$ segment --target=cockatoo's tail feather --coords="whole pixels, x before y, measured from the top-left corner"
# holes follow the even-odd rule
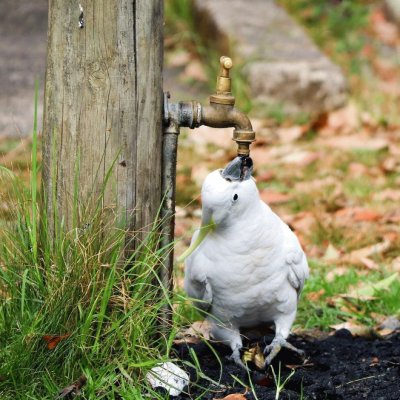
[[[192,243],[188,249],[179,257],[178,256],[177,262],[180,263],[182,262],[195,251],[209,233],[215,228],[216,224],[211,220],[211,222],[210,223],[206,225],[202,225],[199,230],[199,233],[194,243]]]

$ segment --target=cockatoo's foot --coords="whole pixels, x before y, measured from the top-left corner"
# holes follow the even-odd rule
[[[305,354],[306,353],[302,350],[298,349],[291,344],[287,342],[284,338],[280,336],[281,337],[275,337],[271,343],[271,344],[266,346],[264,350],[264,354],[265,354],[269,353],[265,360],[264,367],[265,368],[269,366],[275,357],[280,351],[282,347],[286,348],[296,353],[302,358],[304,358]]]
[[[229,360],[234,362],[243,369],[247,372],[251,372],[250,370],[241,359],[239,349],[237,349],[233,351],[233,353],[228,358]]]

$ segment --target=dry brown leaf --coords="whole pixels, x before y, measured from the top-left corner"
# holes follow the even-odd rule
[[[367,338],[371,338],[376,336],[376,335],[372,328],[352,322],[353,321],[348,321],[343,323],[335,325],[331,325],[330,327],[332,328],[336,331],[341,329],[345,329],[351,332],[352,335]]]
[[[400,272],[400,256],[399,256],[394,259],[393,259],[390,267],[391,271],[396,272]]]
[[[287,164],[304,167],[309,165],[314,162],[320,157],[319,153],[305,150],[299,150],[292,153],[291,153],[282,158],[281,161],[282,163]]]
[[[399,170],[399,161],[397,157],[387,157],[382,163],[381,165],[382,169],[386,172],[398,172]]]
[[[370,366],[374,366],[379,364],[379,358],[377,357],[372,357],[371,361]]]
[[[290,143],[295,141],[301,138],[309,129],[309,125],[301,125],[299,126],[295,126],[284,128],[279,128],[276,132],[278,136],[280,141],[283,143]]]
[[[202,321],[196,321],[189,327],[181,331],[176,335],[176,339],[173,342],[176,344],[189,343],[196,344],[204,340],[210,340],[211,324],[206,320]]]
[[[275,178],[275,173],[271,171],[265,171],[257,175],[256,180],[258,182],[268,182]]]
[[[347,151],[352,150],[362,150],[379,151],[387,149],[389,145],[388,139],[383,137],[370,137],[366,135],[362,134],[352,134],[354,135],[346,136],[335,137],[329,138],[324,140],[323,143],[328,146],[334,148]]]
[[[367,268],[371,270],[379,270],[380,268],[378,264],[369,258],[368,257],[364,257],[360,259],[361,264]]]
[[[344,257],[344,261],[348,263],[366,265],[363,263],[363,259],[371,257],[385,253],[392,246],[392,242],[388,240],[384,240],[383,242],[379,243],[356,250],[352,251],[351,253]]]
[[[324,261],[330,262],[335,261],[339,259],[341,255],[341,252],[337,249],[330,243],[329,244],[327,248],[323,257],[322,257]]]
[[[257,368],[261,369],[264,368],[265,360],[265,358],[263,352],[258,344],[255,347],[251,348],[244,352],[242,359],[245,363],[251,362],[255,364]]]
[[[291,200],[291,196],[287,194],[269,189],[265,189],[260,192],[260,196],[262,200],[268,204],[280,204],[285,203]]]
[[[393,316],[391,316],[386,318],[378,325],[376,329],[378,333],[382,336],[385,336],[393,333],[400,330],[400,321],[397,317]]]
[[[359,124],[359,119],[358,110],[355,105],[350,103],[345,107],[332,112],[327,115],[325,126],[323,126],[320,130],[321,135],[326,136],[335,135],[336,133],[345,134],[352,132],[358,128]]]
[[[395,45],[398,41],[398,30],[396,25],[388,21],[385,17],[383,10],[377,7],[371,15],[371,22],[372,28],[380,40],[386,44],[391,45]]]
[[[284,365],[289,369],[294,370],[296,370],[300,368],[305,368],[312,367],[316,364],[312,363],[305,363],[303,364],[288,364]]]
[[[245,394],[241,394],[237,393],[239,394],[231,394],[223,398],[215,398],[212,400],[247,400]]]
[[[376,221],[382,218],[382,215],[374,210],[369,209],[361,207],[347,207],[337,211],[335,214],[335,217],[341,224],[346,225],[350,224],[353,222],[365,222]]]
[[[368,174],[368,168],[366,165],[356,162],[351,162],[348,167],[348,173],[353,177],[357,178]]]
[[[386,201],[399,202],[400,200],[400,190],[392,189],[389,188],[374,194],[373,199],[376,201],[380,201],[384,202]]]
[[[349,272],[347,267],[335,267],[327,273],[326,278],[328,282],[332,282],[337,276],[342,276]]]
[[[311,292],[306,295],[306,298],[311,301],[317,301],[325,294],[325,290],[323,289],[318,290],[320,291],[315,292]]]

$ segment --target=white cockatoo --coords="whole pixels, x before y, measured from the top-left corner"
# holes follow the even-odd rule
[[[195,300],[196,305],[205,312],[206,317],[211,324],[211,333],[213,338],[230,346],[233,352],[231,357],[236,363],[245,368],[240,356],[242,345],[240,328],[252,327],[268,322],[273,322],[275,326],[275,336],[271,344],[266,346],[264,352],[267,356],[264,366],[268,366],[283,346],[300,354],[304,354],[286,341],[295,318],[299,296],[309,272],[306,257],[295,234],[260,198],[256,184],[252,176],[252,161],[250,157],[236,157],[226,168],[214,171],[207,176],[202,187],[202,226],[194,233],[190,247],[179,259],[185,259],[185,272],[184,287],[188,295]]]

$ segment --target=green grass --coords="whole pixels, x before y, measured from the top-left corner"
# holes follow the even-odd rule
[[[348,293],[351,287],[368,283],[375,284],[381,280],[391,275],[382,268],[382,271],[376,271],[362,274],[359,269],[350,266],[344,275],[338,275],[331,279],[328,278],[328,273],[338,267],[334,265],[325,265],[319,261],[315,261],[311,260],[311,275],[307,282],[299,304],[298,315],[295,325],[305,329],[317,328],[323,330],[330,330],[330,326],[344,322],[354,318],[358,323],[371,327],[377,324],[373,314],[386,315],[400,315],[400,308],[398,300],[400,293],[400,282],[398,279],[386,290],[380,290],[375,293],[377,299],[368,301],[353,299],[349,304],[348,311],[341,302],[335,306],[330,305],[329,299],[340,294]],[[318,301],[308,299],[306,295],[322,290],[325,291]]]
[[[30,183],[27,187],[9,170],[0,166],[0,182],[10,186],[12,192],[8,194],[12,215],[0,234],[0,399],[54,399],[59,389],[70,384],[83,374],[89,379],[83,393],[85,399],[142,398],[148,389],[143,375],[155,364],[168,358],[175,325],[166,330],[160,322],[161,312],[172,300],[168,292],[161,287],[157,272],[168,249],[160,249],[159,226],[155,224],[148,235],[132,253],[127,251],[134,234],[117,226],[114,208],[102,208],[103,194],[91,201],[94,206],[91,210],[76,209],[76,225],[67,230],[56,212],[51,216],[46,214],[45,199],[41,198],[38,186],[40,168],[37,157],[37,114],[35,110]],[[54,349],[49,349],[44,336],[63,337]],[[50,225],[50,216],[56,222]],[[91,221],[84,224],[79,221]]]

